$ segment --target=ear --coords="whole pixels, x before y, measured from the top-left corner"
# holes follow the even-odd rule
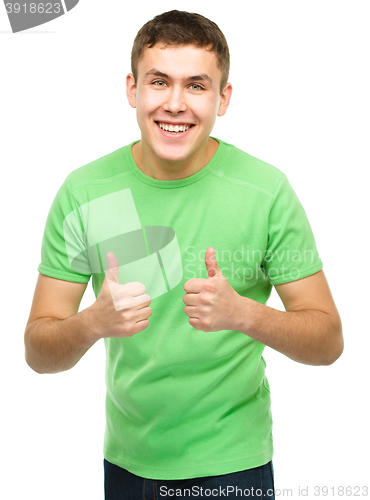
[[[218,111],[217,116],[223,116],[226,112],[229,106],[230,101],[232,93],[232,87],[231,83],[227,83],[221,95],[220,99],[220,103]]]
[[[131,107],[136,108],[136,89],[134,77],[132,73],[129,73],[126,78],[126,92],[128,100],[129,103]]]

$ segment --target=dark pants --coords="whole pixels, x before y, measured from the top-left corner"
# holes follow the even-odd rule
[[[187,499],[221,499],[236,500],[244,498],[275,500],[274,491],[274,476],[272,460],[263,466],[238,472],[217,476],[203,477],[191,479],[173,480],[156,480],[146,479],[135,475],[111,463],[104,459],[105,489],[105,500],[156,500],[176,498]]]

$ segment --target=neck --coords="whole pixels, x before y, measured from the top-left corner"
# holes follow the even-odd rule
[[[132,153],[135,163],[142,172],[150,177],[160,180],[179,180],[190,176],[196,173],[206,166],[209,162],[218,148],[219,144],[216,140],[208,137],[207,141],[196,150],[192,155],[185,159],[180,161],[176,161],[164,160],[158,157],[146,142],[142,140],[134,144],[132,148]]]

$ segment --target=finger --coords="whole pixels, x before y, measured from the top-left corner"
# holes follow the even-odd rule
[[[146,290],[145,285],[139,282],[130,282],[125,284],[121,284],[114,282],[108,281],[108,285],[111,291],[115,296],[130,297],[136,297],[145,294]]]
[[[128,296],[124,294],[121,296],[115,296],[113,299],[114,306],[117,312],[125,309],[134,308],[139,310],[145,308],[149,305],[151,301],[150,296],[146,294],[136,297]]]
[[[112,298],[115,308],[117,311],[133,307],[149,305],[151,301],[150,296],[146,294],[133,295],[133,290],[138,289],[137,285],[142,285],[141,290],[145,289],[144,284],[134,282],[123,285],[115,284],[117,283],[108,282],[108,286],[110,290]]]
[[[130,295],[134,297],[145,294],[146,290],[146,288],[144,284],[139,282],[130,282],[128,283],[123,286],[128,287],[129,287],[129,291]]]
[[[202,278],[194,278],[192,279],[187,281],[184,285],[184,290],[188,293],[198,293],[202,290],[205,283],[206,279]]]
[[[106,256],[107,258],[107,266],[105,278],[109,282],[119,283],[118,279],[119,265],[118,261],[114,253],[112,252],[108,252]]]
[[[199,300],[199,294],[191,293],[186,293],[183,297],[183,302],[187,305],[191,306],[195,306],[198,304]]]
[[[213,247],[209,247],[206,252],[205,257],[205,263],[209,279],[210,278],[221,274],[220,268],[219,267],[215,256],[215,252]]]
[[[197,330],[201,330],[201,324],[199,319],[197,318],[189,318],[188,322],[193,328]]]
[[[137,307],[135,306],[141,305],[140,309],[144,307],[148,307],[151,302],[151,299],[149,295],[145,294],[139,296],[131,298],[132,302],[132,307]]]
[[[138,322],[147,319],[151,316],[153,312],[151,308],[150,307],[147,307],[140,309],[137,311],[136,320]]]
[[[190,318],[198,318],[199,313],[196,308],[195,306],[186,306],[184,309],[185,314]]]

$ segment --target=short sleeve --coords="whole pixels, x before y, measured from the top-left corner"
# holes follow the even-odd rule
[[[311,227],[304,209],[284,173],[279,182],[270,205],[268,228],[268,239],[266,252],[262,263],[262,267],[269,280],[273,285],[291,282],[311,275],[321,270],[323,266],[318,254],[314,237]]]
[[[92,275],[87,254],[84,235],[85,235],[78,209],[71,188],[68,176],[55,196],[48,214],[41,245],[41,262],[38,267],[39,273],[47,276],[72,282],[87,283]]]

